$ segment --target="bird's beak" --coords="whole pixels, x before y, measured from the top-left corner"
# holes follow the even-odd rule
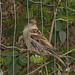
[[[61,59],[58,55],[54,54],[50,54],[57,59],[65,66],[66,66],[66,65]]]

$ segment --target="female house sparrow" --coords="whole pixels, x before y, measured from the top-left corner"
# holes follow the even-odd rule
[[[36,20],[32,19],[31,21],[30,19],[29,27],[28,29],[28,25],[26,25],[23,31],[23,37],[27,47],[29,48],[29,50],[35,51],[37,53],[43,55],[41,56],[50,55],[54,57],[60,61],[65,67],[66,65],[65,64],[59,56],[57,55],[52,46],[42,33],[39,31],[36,25],[37,21],[36,23]],[[28,35],[29,32],[29,37]],[[28,30],[29,30],[29,31],[28,32]]]

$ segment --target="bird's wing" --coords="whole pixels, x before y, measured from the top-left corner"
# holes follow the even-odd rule
[[[30,31],[30,37],[37,42],[43,46],[45,50],[51,52],[53,54],[57,55],[55,51],[52,46],[42,33],[37,29],[33,29],[31,30]]]
[[[65,64],[58,55],[57,55],[52,46],[45,37],[38,29],[33,29],[31,30],[30,31],[30,37],[37,42],[46,48],[46,51],[51,55],[56,58],[65,66]]]
[[[52,46],[45,37],[38,29],[33,29],[31,30],[30,31],[30,37],[41,44],[42,45],[46,47],[54,48]]]

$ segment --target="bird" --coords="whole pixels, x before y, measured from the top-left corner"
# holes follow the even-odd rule
[[[49,55],[57,59],[65,66],[66,66],[66,65],[60,57],[55,51],[53,47],[49,42],[42,32],[38,29],[37,25],[37,21],[35,19],[31,19],[30,21],[29,19],[29,24],[25,25],[23,32],[23,37],[27,47],[30,51],[33,51],[40,55],[45,56],[49,56]]]

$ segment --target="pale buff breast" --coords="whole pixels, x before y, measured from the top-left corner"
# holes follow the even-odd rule
[[[29,26],[28,25],[24,27],[24,30],[23,30],[23,37],[27,47],[31,48],[32,47],[30,42],[31,41],[30,34],[32,33],[29,31],[33,29],[38,29],[36,25],[29,24]],[[29,28],[28,28],[29,27]]]

